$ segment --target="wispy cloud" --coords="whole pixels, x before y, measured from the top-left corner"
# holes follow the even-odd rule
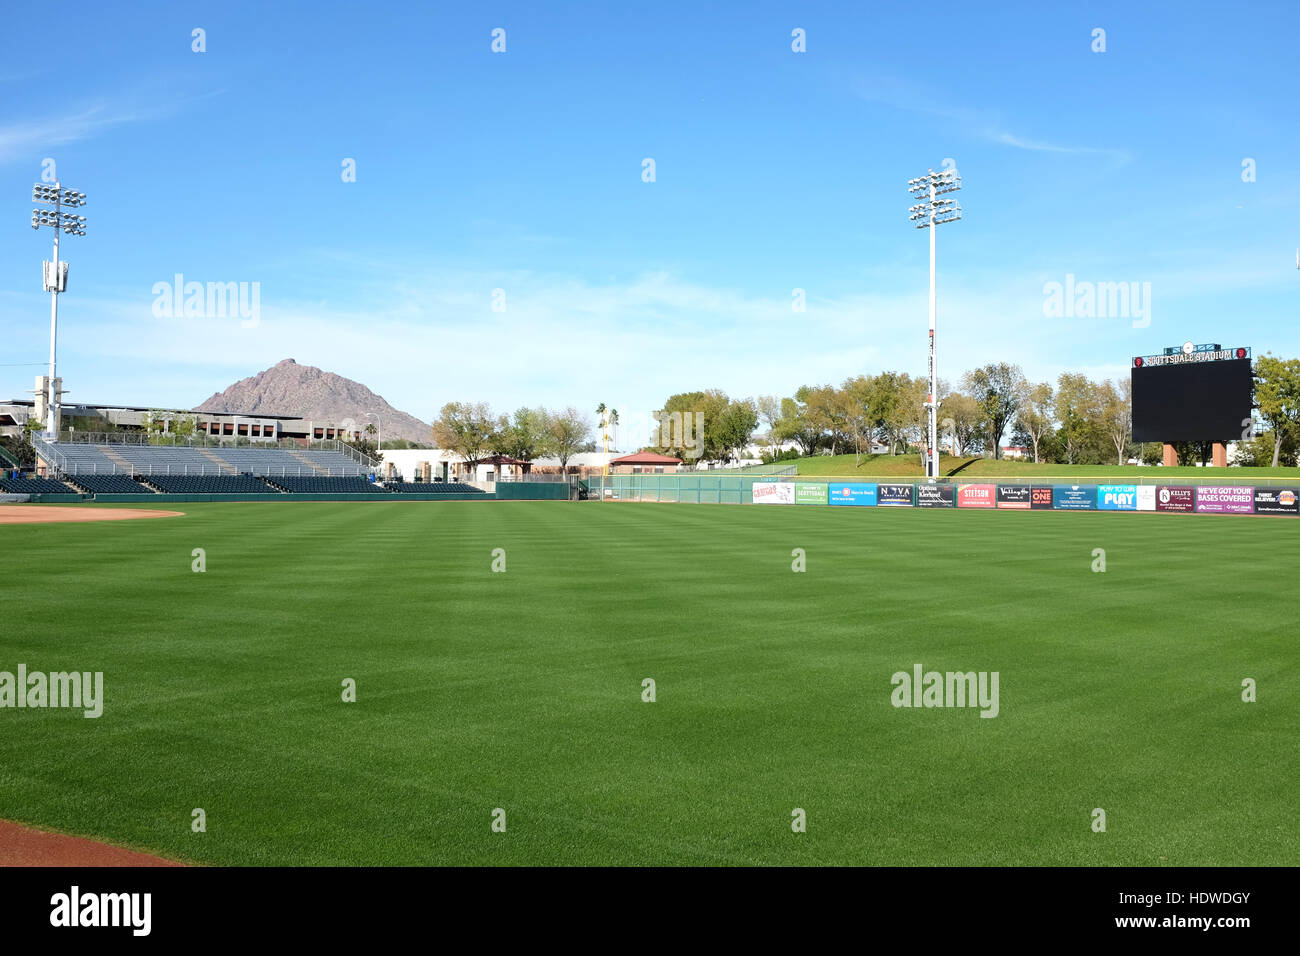
[[[999,145],[1028,151],[1067,154],[1084,154],[1108,156],[1122,165],[1131,159],[1127,151],[1108,147],[1053,143],[1045,140],[1023,136],[1008,130],[1000,120],[989,111],[967,107],[934,105],[942,99],[896,77],[867,77],[856,75],[849,81],[854,94],[863,100],[896,109],[942,119],[953,124],[965,135]]]
[[[13,122],[0,126],[0,162],[27,159],[56,147],[92,138],[114,127],[163,119],[175,113],[188,103],[219,95],[226,91],[218,89],[184,99],[177,98],[163,102],[151,102],[143,106],[136,104],[130,96],[115,101],[95,103],[57,117]]]
[[[29,157],[34,153],[92,137],[109,128],[153,118],[151,115],[134,111],[119,111],[102,104],[52,119],[20,122],[0,126],[0,161],[8,161],[21,157]]]

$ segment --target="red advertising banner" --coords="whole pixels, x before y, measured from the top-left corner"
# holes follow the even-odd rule
[[[1195,510],[1195,496],[1196,490],[1194,486],[1158,486],[1156,493],[1156,511],[1163,512],[1190,512]]]
[[[965,508],[994,508],[996,504],[996,486],[992,484],[968,484],[959,486],[957,498],[958,507]]]

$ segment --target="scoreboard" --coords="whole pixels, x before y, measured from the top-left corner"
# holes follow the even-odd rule
[[[1134,357],[1131,373],[1132,395],[1132,437],[1135,442],[1222,441],[1238,440],[1249,426],[1253,405],[1253,380],[1250,350],[1245,348],[1223,349],[1216,345],[1196,346],[1189,342],[1180,348],[1166,349],[1163,355]]]

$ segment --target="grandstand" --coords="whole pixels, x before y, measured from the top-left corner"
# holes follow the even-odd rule
[[[47,478],[35,477],[21,477],[19,478],[0,478],[0,491],[8,493],[30,495],[55,494],[76,494],[75,490],[59,481]]]
[[[65,481],[86,494],[152,494],[155,490],[131,477],[119,474],[81,474],[66,476]]]
[[[171,494],[274,494],[278,491],[260,479],[250,475],[183,475],[154,473],[146,478],[147,483],[161,492]]]
[[[339,443],[332,449],[302,449],[295,447],[227,447],[215,442],[195,445],[158,445],[119,441],[87,442],[82,440],[53,443],[38,439],[34,442],[38,456],[57,472],[67,476],[92,475],[165,475],[218,476],[222,475],[287,476],[366,476],[374,464],[351,457]]]
[[[482,489],[460,482],[451,482],[438,481],[434,482],[389,482],[384,485],[387,490],[398,493],[425,494],[483,494]]]
[[[283,476],[275,475],[266,479],[276,489],[291,493],[304,494],[369,493],[384,494],[385,489],[363,477],[357,476],[347,476],[299,475]]]

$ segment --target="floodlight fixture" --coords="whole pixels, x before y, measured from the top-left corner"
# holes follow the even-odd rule
[[[56,182],[52,184],[36,183],[33,187],[33,201],[49,205],[53,209],[33,209],[31,223],[34,229],[50,225],[54,230],[52,262],[46,264],[43,272],[45,289],[51,293],[50,353],[47,407],[45,429],[50,439],[57,440],[60,419],[59,396],[57,386],[57,310],[59,293],[66,290],[67,264],[59,260],[59,234],[85,237],[87,224],[85,216],[64,212],[64,208],[77,208],[86,205],[86,194]]]
[[[941,195],[958,191],[962,188],[961,176],[955,167],[950,166],[940,171],[928,170],[926,175],[909,180],[908,189],[914,199],[921,200],[909,208],[909,219],[920,229],[929,228],[930,262],[929,328],[929,389],[925,404],[927,410],[926,473],[931,480],[937,480],[940,473],[937,428],[938,395],[937,390],[936,322],[937,307],[936,290],[936,233],[938,225],[959,221],[962,216],[961,206],[953,199],[940,199]]]

